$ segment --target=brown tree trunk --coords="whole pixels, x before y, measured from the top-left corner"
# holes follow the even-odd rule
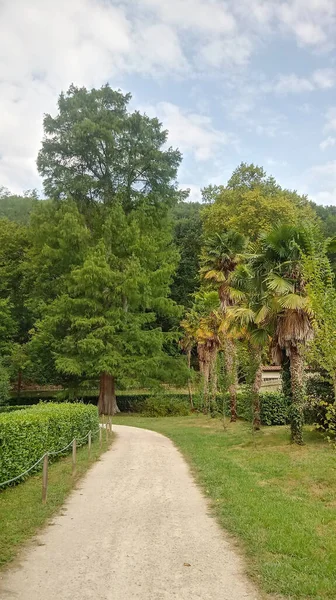
[[[210,356],[210,372],[209,376],[210,388],[210,409],[213,416],[215,416],[217,409],[217,353],[218,351],[216,345],[212,350]]]
[[[19,398],[21,394],[22,382],[22,372],[20,368],[18,372],[17,387],[17,395]]]
[[[229,379],[229,384],[228,391],[229,389],[230,402],[231,422],[236,422],[237,418],[237,393],[238,381],[236,363],[236,349],[234,343],[231,339],[227,338],[225,342],[225,363],[227,375]]]
[[[194,408],[192,395],[191,380],[190,376],[191,370],[191,351],[189,348],[187,353],[188,369],[189,373],[188,382],[188,387],[189,399],[191,410],[195,409]]]
[[[260,392],[262,381],[262,365],[261,360],[256,371],[255,377],[252,388],[253,408],[253,427],[255,431],[260,430],[261,425],[260,410]]]
[[[290,409],[290,415],[291,437],[292,442],[302,446],[303,442],[303,383],[304,363],[303,358],[298,347],[294,346],[291,348],[290,359],[291,389],[292,393],[292,403]]]
[[[120,411],[117,405],[115,391],[115,380],[113,376],[105,372],[103,372],[100,377],[100,391],[98,403],[98,409],[100,415],[113,415]]]
[[[205,352],[204,360],[203,365],[203,382],[204,408],[203,406],[205,414],[206,413],[208,412],[209,404],[209,390],[210,368],[210,362],[208,354],[208,352]]]

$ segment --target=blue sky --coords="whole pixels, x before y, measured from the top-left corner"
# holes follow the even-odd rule
[[[336,0],[109,0],[15,0],[1,0],[0,12],[0,184],[16,192],[42,185],[34,165],[42,137],[43,112],[55,113],[58,94],[72,83],[89,87],[103,85],[107,80],[113,86],[133,93],[132,106],[160,118],[170,133],[169,142],[183,151],[184,160],[179,174],[180,186],[191,188],[191,199],[200,199],[200,188],[210,183],[224,184],[235,167],[242,161],[259,163],[283,185],[307,194],[318,203],[336,205]]]

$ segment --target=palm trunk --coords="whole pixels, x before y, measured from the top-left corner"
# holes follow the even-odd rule
[[[217,367],[217,346],[212,349],[210,360],[210,407],[211,413],[214,417],[218,409],[217,408]]]
[[[291,437],[292,442],[302,446],[303,442],[303,383],[304,361],[299,349],[295,346],[291,347],[290,360],[291,387],[292,403],[290,409],[290,415]]]
[[[98,403],[98,409],[100,415],[107,415],[111,416],[115,414],[120,411],[117,405],[116,397],[115,392],[115,380],[113,376],[105,372],[103,372],[100,377],[100,391]]]
[[[205,359],[203,365],[203,400],[204,406],[203,404],[204,412],[207,413],[208,412],[209,404],[209,390],[210,368],[210,362],[209,357],[207,351],[205,354]]]
[[[191,349],[188,349],[187,355],[188,367],[189,376],[188,379],[188,387],[189,399],[191,410],[195,409],[194,408],[192,395],[191,380],[190,374],[191,372]]]
[[[236,422],[237,418],[237,393],[238,381],[236,363],[236,349],[234,343],[231,339],[227,338],[225,342],[225,363],[227,375],[230,383],[228,388],[229,392],[230,402],[231,422]]]
[[[256,431],[260,430],[261,425],[260,408],[260,392],[262,381],[262,364],[260,360],[255,376],[252,388],[253,410],[253,427]]]

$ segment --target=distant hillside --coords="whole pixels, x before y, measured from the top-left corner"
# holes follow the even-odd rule
[[[28,221],[31,210],[34,203],[39,198],[35,192],[28,192],[27,195],[21,196],[12,194],[5,188],[0,188],[0,218],[8,217],[8,219],[25,225]]]

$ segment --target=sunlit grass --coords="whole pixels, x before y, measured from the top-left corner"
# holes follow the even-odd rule
[[[148,418],[133,416],[118,416],[117,423],[143,427],[161,432],[171,438],[184,454],[202,487],[211,500],[213,508],[221,524],[239,540],[247,558],[249,571],[265,591],[280,594],[287,599],[308,600],[336,600],[336,453],[311,427],[305,430],[305,446],[298,447],[290,445],[288,427],[263,428],[261,432],[253,435],[249,426],[245,423],[228,424],[225,431],[221,421],[198,415],[190,417]]]

